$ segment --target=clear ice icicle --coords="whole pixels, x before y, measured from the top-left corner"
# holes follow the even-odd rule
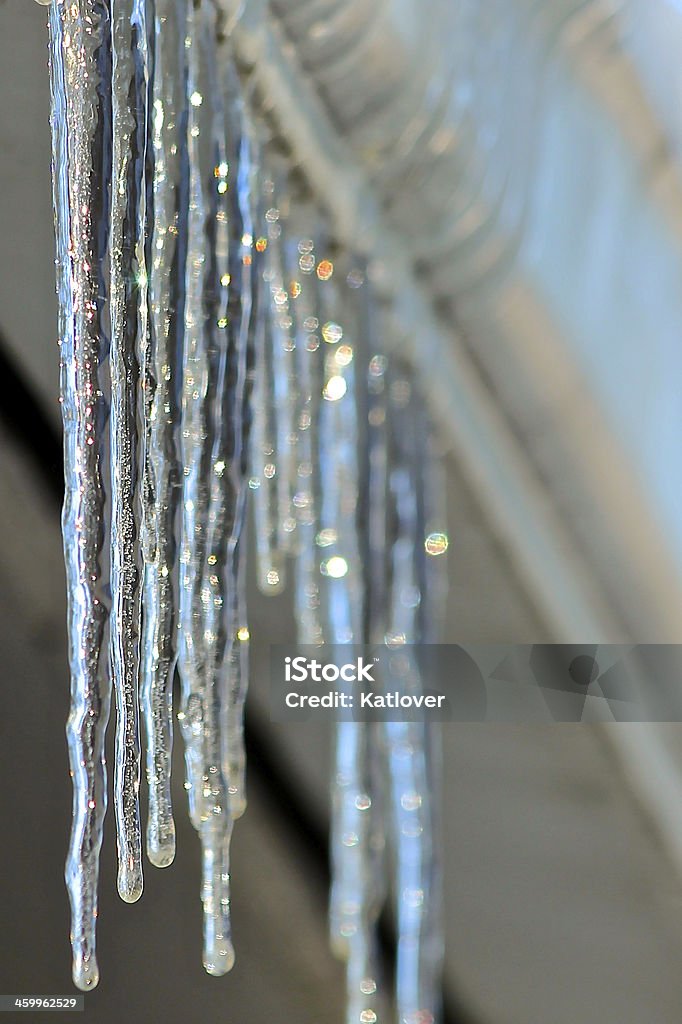
[[[356,268],[346,274],[349,262],[340,255],[334,265],[330,259],[325,264],[319,298],[320,333],[324,346],[323,402],[320,412],[318,457],[321,469],[321,494],[317,543],[321,571],[320,612],[325,633],[333,643],[366,643],[370,593],[363,590],[367,523],[363,512],[367,489],[361,415],[368,325],[365,313],[364,275]],[[376,923],[385,895],[385,877],[381,772],[377,749],[378,729],[374,723],[343,721],[337,725],[331,844],[333,879],[330,900],[331,945],[346,961],[347,995],[346,1018],[349,1023],[377,1019],[384,1003],[378,968]]]
[[[233,825],[229,815],[226,820],[216,823],[210,818],[203,822],[201,828],[202,852],[202,900],[204,919],[204,940],[203,963],[205,970],[213,976],[222,976],[233,968],[235,957],[231,936],[230,905],[230,842]]]
[[[246,453],[251,340],[252,226],[248,212],[249,166],[234,72],[225,53],[218,60],[215,7],[208,2],[193,9],[187,34],[189,115],[188,133],[190,185],[182,413],[183,487],[180,596],[182,707],[181,711],[191,816],[203,844],[204,965],[210,974],[223,975],[235,960],[229,937],[229,846],[233,820],[244,807],[241,717],[246,683],[245,650],[239,642],[247,626],[239,627],[239,547],[247,485]],[[230,759],[240,766],[235,778]]]
[[[386,722],[385,726],[390,790],[390,835],[395,855],[395,883],[398,942],[396,973],[396,999],[399,1020],[416,1024],[439,1021],[442,960],[442,939],[440,865],[437,846],[438,826],[436,815],[439,794],[436,784],[434,766],[438,759],[436,731],[423,722]]]
[[[228,170],[217,162],[215,130],[221,100],[216,94],[215,9],[207,2],[194,6],[190,13],[185,44],[188,52],[188,109],[189,203],[182,411],[183,474],[180,599],[182,707],[180,716],[183,730],[190,815],[202,843],[202,895],[204,930],[203,964],[209,973],[222,976],[235,959],[223,920],[230,906],[223,903],[224,887],[221,867],[232,824],[221,758],[219,681],[213,674],[215,634],[211,629],[211,570],[217,558],[210,541],[211,500],[215,431],[216,389],[221,361],[221,345],[217,332],[223,329],[225,289],[217,279],[225,201],[218,203],[228,188],[216,189]]]
[[[254,370],[254,291],[257,279],[256,262],[262,257],[254,244],[254,227],[250,204],[254,171],[250,153],[250,141],[245,130],[238,80],[228,54],[222,51],[218,62],[219,80],[216,86],[222,102],[220,122],[216,126],[217,168],[228,168],[222,178],[226,185],[224,215],[225,238],[219,251],[218,280],[227,279],[226,306],[219,322],[225,323],[219,334],[218,377],[214,423],[209,523],[210,563],[207,584],[209,592],[207,629],[211,639],[211,673],[216,681],[221,737],[221,762],[232,818],[239,818],[246,808],[243,741],[243,710],[248,680],[248,643],[241,550],[248,484],[252,378]]]
[[[96,929],[99,858],[107,797],[104,743],[110,703],[110,689],[105,644],[107,613],[106,588],[102,578],[105,544],[103,470],[107,408],[101,377],[108,352],[105,266],[111,165],[105,130],[109,117],[107,85],[110,73],[110,25],[108,5],[97,0],[74,0],[70,4],[53,2],[50,11],[51,115],[60,338],[61,400],[64,431],[65,490],[62,523],[67,582],[71,704],[67,732],[73,789],[73,817],[66,871],[72,918],[73,979],[78,988],[86,991],[97,985]]]
[[[251,167],[236,74],[224,51],[208,66],[216,72],[211,91],[214,97],[215,224],[213,273],[219,302],[216,311],[215,402],[210,433],[212,469],[209,500],[207,562],[203,586],[209,699],[204,730],[209,781],[217,791],[201,830],[203,849],[204,965],[209,974],[222,975],[235,963],[230,937],[229,857],[232,823],[246,809],[242,720],[248,673],[248,631],[242,612],[244,582],[239,555],[247,488],[247,457],[252,361],[253,227],[250,212]],[[207,47],[214,46],[214,27],[207,40]]]
[[[394,721],[383,723],[389,780],[390,836],[395,862],[395,892],[398,945],[396,977],[396,1000],[400,1022],[435,1022],[439,1019],[442,960],[442,939],[438,807],[438,735],[435,723]],[[434,546],[433,537],[446,535],[428,533],[432,509],[441,503],[433,491],[438,481],[432,471],[432,444],[427,416],[419,407],[410,378],[398,373],[390,382],[391,442],[390,485],[394,530],[391,540],[387,643],[400,651],[389,663],[396,674],[395,682],[404,690],[420,692],[423,686],[418,660],[411,651],[411,644],[432,642],[435,634],[433,625],[441,589],[431,555],[439,557],[447,546],[443,543]]]
[[[283,249],[286,227],[284,176],[270,169],[262,182],[260,223],[263,233],[259,241],[265,248],[265,267],[259,282],[255,345],[257,362],[255,380],[251,486],[254,490],[258,586],[266,594],[278,594],[285,585],[286,557],[294,548],[296,523],[295,506],[298,430],[296,422],[297,382],[295,361],[296,357],[291,304],[298,296],[301,287],[297,279],[285,280]]]
[[[259,588],[266,594],[279,594],[284,587],[286,554],[280,543],[281,522],[280,485],[283,469],[279,459],[278,433],[280,421],[280,411],[276,400],[278,381],[274,349],[279,342],[275,329],[274,290],[270,261],[267,261],[263,277],[259,282],[257,306],[255,310],[255,334],[256,368],[251,473],[250,485],[254,492],[254,514],[256,533],[257,580]]]
[[[149,790],[147,850],[150,861],[159,868],[171,864],[175,854],[175,828],[171,803],[172,709],[172,687],[177,654],[177,549],[176,532],[182,469],[179,456],[179,430],[181,357],[184,329],[185,254],[187,205],[187,106],[185,45],[187,0],[157,0],[152,44],[154,48],[148,154],[153,173],[147,187],[149,232],[147,253],[149,301],[148,345],[143,365],[143,385],[145,420],[145,456],[142,495],[142,536],[144,574],[140,685],[140,703],[146,731],[146,774]]]
[[[281,160],[264,150],[263,159],[269,161],[263,184],[265,231],[267,241],[266,266],[273,311],[271,337],[265,339],[271,350],[274,380],[274,391],[271,397],[275,409],[278,471],[276,476],[278,500],[278,545],[281,551],[291,555],[296,546],[296,519],[294,497],[297,491],[296,478],[298,436],[297,405],[299,390],[296,366],[295,327],[292,308],[300,292],[300,270],[290,279],[285,275],[284,244],[288,236],[288,221],[291,210],[291,201],[287,184],[286,170],[281,166]]]
[[[207,518],[210,492],[211,452],[210,341],[211,325],[205,312],[205,295],[210,286],[211,243],[209,233],[209,189],[212,178],[212,131],[211,98],[206,89],[205,56],[202,52],[202,27],[206,4],[196,7],[190,4],[186,31],[188,113],[187,126],[189,169],[185,313],[181,423],[183,475],[180,556],[179,613],[180,631],[179,664],[182,687],[180,719],[185,743],[186,779],[192,822],[198,830],[203,816],[204,734],[206,723],[207,654],[204,633],[204,607],[210,595],[202,592],[207,557]]]
[[[223,771],[228,782],[230,808],[233,819],[240,817],[246,809],[246,755],[244,741],[244,708],[248,684],[250,634],[247,623],[246,608],[246,592],[245,537],[241,536],[234,550],[232,562],[232,585],[230,595],[232,634],[228,668],[224,679],[223,725]]]
[[[316,508],[315,558],[318,580],[320,621],[325,641],[333,644],[362,643],[364,638],[364,617],[358,511],[359,496],[359,437],[356,365],[358,357],[359,292],[347,286],[342,270],[346,260],[338,256],[335,265],[328,256],[317,264],[318,296],[315,334],[307,333],[307,344],[319,344],[322,369],[321,400],[311,402],[314,417],[311,427],[314,444],[311,477]]]
[[[319,468],[315,441],[322,399],[323,377],[323,359],[319,331],[320,324],[316,289],[317,281],[315,270],[317,263],[315,240],[292,232],[285,241],[284,250],[285,272],[289,280],[295,283],[296,298],[291,304],[297,381],[296,424],[298,439],[294,467],[294,504],[296,516],[296,556],[294,583],[294,599],[299,641],[304,644],[321,645],[325,639],[320,613],[320,570],[315,541],[318,521],[320,496]]]
[[[138,429],[138,404],[140,400],[140,363],[147,336],[147,278],[144,237],[145,227],[147,116],[149,69],[145,0],[112,0],[112,127],[113,141],[111,213],[111,360],[111,648],[112,676],[117,707],[114,788],[119,866],[117,890],[126,903],[140,898],[143,886],[139,802],[140,758],[138,683],[139,673],[142,573],[140,538],[140,489],[141,440]]]
[[[346,1018],[348,1024],[372,1019],[382,1005],[383,994],[379,972],[376,924],[385,896],[386,866],[384,862],[381,772],[377,744],[378,731],[375,723],[343,721],[337,724],[335,767],[333,786],[331,849],[332,861],[332,885],[330,897],[330,925],[332,949],[346,964],[347,1005]]]

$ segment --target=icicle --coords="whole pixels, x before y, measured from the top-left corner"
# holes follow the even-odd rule
[[[233,968],[235,957],[231,936],[230,905],[230,870],[229,865],[230,843],[233,823],[228,815],[218,821],[208,819],[201,825],[202,855],[202,899],[204,918],[204,943],[203,962],[205,970],[212,976],[222,976]]]
[[[311,239],[288,240],[287,251],[296,333],[299,398],[298,490],[294,500],[298,513],[298,575],[297,598],[301,643],[347,644],[364,640],[364,615],[361,587],[361,543],[358,532],[359,470],[358,402],[355,368],[362,301],[356,290],[365,278],[354,268],[344,281],[342,256],[336,266],[328,253],[317,254]],[[383,840],[375,729],[368,724],[346,721],[338,725],[331,849],[334,871],[330,910],[333,948],[347,961],[347,1021],[375,1022],[382,999],[378,978],[375,929],[384,891]]]
[[[432,722],[384,722],[389,777],[391,836],[396,869],[395,891],[398,946],[396,977],[396,998],[399,1021],[409,1024],[433,1024],[439,1017],[442,958],[442,931],[437,809],[439,801],[438,771],[438,730]],[[394,521],[387,643],[397,651],[390,664],[400,688],[420,692],[422,685],[418,661],[408,645],[433,641],[433,619],[439,596],[429,557],[445,553],[445,539],[435,545],[427,526],[430,508],[434,504],[430,431],[427,418],[418,406],[409,377],[398,375],[392,380],[390,391],[392,451],[390,485],[394,508]]]
[[[294,550],[296,524],[295,505],[298,433],[296,410],[298,394],[296,370],[296,354],[291,305],[301,290],[296,276],[291,282],[285,276],[283,246],[286,230],[288,201],[285,197],[285,173],[276,171],[277,159],[271,155],[269,171],[263,180],[261,199],[263,236],[266,257],[260,294],[256,345],[257,359],[254,408],[253,464],[251,486],[254,490],[258,585],[265,594],[277,594],[284,588],[286,556]]]
[[[273,182],[265,180],[258,218],[259,226],[267,232],[258,239],[266,254],[265,266],[258,280],[258,297],[254,315],[255,374],[253,435],[251,446],[251,478],[248,484],[254,492],[254,513],[256,532],[257,584],[265,594],[279,594],[284,587],[286,550],[281,542],[283,516],[292,515],[292,510],[283,510],[281,501],[282,485],[286,486],[285,451],[280,443],[284,411],[280,399],[281,385],[287,381],[280,379],[277,352],[282,343],[279,327],[281,315],[279,307],[289,303],[281,278],[273,264],[272,249],[275,243],[273,235],[281,230],[281,224],[266,221],[266,215],[280,214],[273,205]]]
[[[267,263],[274,310],[270,343],[275,381],[274,399],[277,419],[278,491],[279,522],[278,541],[281,551],[291,555],[296,545],[296,513],[294,498],[297,491],[297,453],[299,434],[297,415],[297,404],[300,392],[296,367],[295,326],[291,308],[300,293],[300,268],[291,280],[285,270],[284,247],[291,209],[291,200],[286,187],[286,175],[278,160],[271,156],[272,167],[265,181],[271,200],[265,211],[268,244]]]
[[[330,902],[330,922],[332,947],[336,954],[346,961],[347,994],[346,1019],[349,1024],[376,1021],[383,999],[378,964],[376,924],[384,898],[386,869],[383,856],[384,845],[382,823],[381,788],[377,783],[380,776],[375,726],[369,723],[345,721],[337,724],[335,773],[333,791],[333,817],[331,843],[333,878]]]
[[[224,532],[225,518],[233,515],[235,503],[230,468],[223,452],[222,437],[225,427],[225,410],[230,420],[230,435],[234,413],[234,392],[228,395],[230,374],[234,374],[230,341],[229,298],[233,285],[229,272],[231,171],[225,148],[226,121],[217,60],[215,12],[211,5],[202,5],[202,52],[204,73],[201,94],[211,113],[206,122],[205,155],[207,258],[204,285],[204,307],[209,356],[208,394],[211,401],[206,439],[208,481],[205,558],[201,578],[201,621],[206,661],[205,666],[202,741],[203,791],[204,805],[201,816],[200,837],[202,845],[203,963],[206,972],[222,977],[234,964],[229,905],[229,849],[232,827],[228,781],[222,762],[223,679],[226,669],[226,655],[231,646],[229,619],[225,606],[230,580],[226,565],[230,561]]]
[[[298,436],[295,467],[295,490],[293,500],[296,512],[296,531],[295,604],[299,641],[304,644],[319,645],[325,641],[320,614],[320,570],[316,547],[320,498],[319,462],[317,458],[316,441],[322,398],[324,364],[319,332],[320,323],[316,289],[317,282],[315,240],[293,232],[284,244],[285,272],[290,281],[295,298],[291,304],[294,336],[297,384],[296,425]]]
[[[211,595],[207,575],[214,558],[209,539],[211,477],[217,469],[213,464],[216,365],[220,359],[219,331],[225,331],[225,286],[215,278],[221,241],[221,223],[217,215],[224,212],[227,167],[217,165],[215,149],[216,96],[215,9],[205,2],[194,8],[188,19],[187,42],[189,66],[188,81],[189,197],[185,349],[183,360],[182,436],[184,464],[180,596],[182,707],[181,713],[191,818],[200,835],[202,847],[204,926],[204,966],[211,974],[224,974],[233,961],[232,947],[222,922],[220,885],[222,853],[231,824],[220,754],[220,697],[210,649],[214,639],[207,625]]]
[[[142,894],[141,832],[139,808],[140,753],[138,710],[138,688],[142,571],[140,546],[139,469],[141,445],[138,434],[139,364],[147,332],[147,281],[144,245],[145,205],[145,172],[147,129],[147,96],[149,77],[145,0],[112,0],[112,117],[113,135],[111,217],[111,533],[111,579],[112,601],[110,626],[112,675],[117,708],[114,788],[119,866],[118,892],[126,902],[135,902]]]
[[[246,793],[245,782],[246,760],[244,741],[244,710],[248,681],[249,649],[250,634],[246,614],[246,590],[244,548],[246,538],[242,537],[236,546],[233,555],[231,585],[231,618],[233,639],[230,650],[230,656],[224,683],[223,730],[223,771],[229,782],[230,809],[233,819],[240,817],[246,809]]]
[[[110,703],[110,688],[104,648],[107,617],[106,588],[102,578],[105,544],[104,501],[102,469],[107,408],[100,375],[108,354],[106,311],[107,283],[102,274],[106,260],[110,166],[105,132],[109,119],[107,84],[110,72],[110,25],[107,5],[96,0],[74,0],[70,3],[52,3],[50,11],[50,49],[54,195],[57,253],[62,417],[64,428],[65,492],[62,522],[67,582],[71,705],[67,728],[70,766],[73,783],[73,818],[66,873],[72,916],[73,981],[82,990],[92,989],[99,981],[95,939],[100,849],[107,798],[104,742]]]
[[[367,642],[372,595],[366,586],[366,517],[364,513],[368,487],[362,417],[367,357],[366,349],[368,327],[364,275],[357,267],[347,272],[347,259],[340,257],[323,265],[320,292],[320,332],[324,343],[325,367],[319,434],[322,497],[319,530],[316,540],[322,560],[321,617],[331,642]],[[337,726],[331,843],[333,879],[330,901],[330,922],[333,948],[346,960],[347,990],[346,1020],[351,1024],[376,1021],[385,1001],[378,970],[376,923],[385,895],[385,877],[382,794],[376,725],[366,722],[342,721]]]
[[[184,331],[185,299],[187,124],[186,61],[185,45],[187,0],[156,0],[156,23],[154,27],[154,70],[151,94],[150,154],[153,170],[148,214],[151,224],[148,248],[149,292],[149,343],[144,366],[145,453],[142,536],[144,563],[143,617],[141,656],[140,702],[146,729],[146,773],[149,790],[147,850],[150,861],[157,867],[169,866],[175,856],[175,828],[171,804],[172,690],[177,653],[177,552],[176,529],[181,479],[178,430],[180,408],[181,356]]]
[[[211,465],[213,469],[210,497],[208,559],[211,568],[205,585],[208,593],[206,631],[209,638],[209,669],[215,688],[216,739],[215,764],[221,773],[220,820],[216,825],[216,805],[212,807],[214,818],[203,825],[205,941],[204,964],[209,973],[218,975],[230,970],[235,960],[230,938],[229,854],[233,820],[242,814],[246,805],[244,777],[243,709],[248,679],[248,630],[245,613],[245,586],[241,552],[247,484],[251,381],[253,366],[252,290],[254,278],[253,228],[249,203],[252,170],[248,141],[244,131],[237,81],[230,63],[225,59],[220,62],[223,77],[214,85],[222,100],[220,124],[216,124],[218,195],[226,195],[227,203],[219,222],[225,228],[224,245],[218,246],[217,278],[226,284],[227,307],[217,326],[224,325],[220,337]]]
[[[214,627],[210,631],[215,637],[213,672],[220,686],[223,774],[228,787],[230,814],[239,818],[246,808],[243,715],[248,679],[248,630],[245,605],[245,581],[242,563],[243,533],[248,485],[251,402],[255,355],[254,289],[261,271],[255,267],[262,250],[255,244],[250,198],[255,186],[250,144],[245,130],[237,77],[226,53],[221,60],[224,119],[221,137],[228,140],[225,155],[228,171],[229,277],[227,323],[221,355],[213,464],[224,468],[220,474],[214,473],[211,496],[211,550],[216,559],[210,578]]]
[[[437,851],[437,830],[436,809],[439,797],[432,765],[438,758],[436,733],[422,722],[385,722],[392,811],[390,817],[392,838],[396,861],[395,883],[398,942],[396,973],[396,999],[399,1021],[411,1024],[432,1024],[439,1019],[442,958],[442,940],[440,866]],[[410,684],[401,680],[406,691]]]
[[[190,203],[182,429],[184,456],[183,520],[180,613],[182,636],[180,665],[183,688],[182,724],[186,745],[186,763],[191,815],[203,846],[204,964],[208,972],[219,976],[231,968],[234,958],[229,933],[229,846],[233,820],[245,807],[242,720],[247,674],[245,639],[249,638],[242,607],[243,575],[240,570],[239,547],[247,485],[247,447],[249,422],[253,233],[248,206],[250,168],[247,141],[243,134],[234,73],[227,59],[218,61],[214,5],[206,3],[194,11],[189,38],[189,106]]]
[[[356,375],[357,342],[360,329],[358,310],[359,294],[346,286],[341,269],[344,262],[339,258],[336,272],[331,258],[318,262],[318,328],[323,364],[322,399],[313,428],[316,446],[313,459],[313,477],[319,479],[315,543],[320,595],[320,619],[326,642],[336,644],[364,642],[364,621],[361,556],[357,511],[359,499],[359,414]]]
[[[256,532],[257,576],[258,587],[266,594],[276,594],[282,591],[285,581],[285,555],[279,544],[280,516],[278,489],[282,469],[277,460],[278,411],[275,398],[277,382],[273,356],[275,341],[270,277],[267,273],[260,289],[260,298],[256,312],[255,342],[257,366],[254,400],[254,415],[250,488],[254,491],[254,513]]]
[[[202,46],[204,6],[190,6],[187,24],[186,46],[188,54],[188,102],[189,208],[187,223],[187,242],[184,351],[183,356],[182,429],[183,478],[179,602],[180,635],[179,664],[182,687],[180,719],[185,743],[186,781],[193,824],[198,830],[203,816],[202,803],[204,764],[203,733],[205,729],[207,660],[203,623],[204,614],[202,588],[207,556],[207,519],[209,502],[211,443],[209,439],[211,404],[209,391],[211,354],[209,348],[213,326],[205,312],[205,294],[213,283],[207,280],[212,262],[208,187],[213,180],[211,96],[207,93],[202,72],[206,67]]]

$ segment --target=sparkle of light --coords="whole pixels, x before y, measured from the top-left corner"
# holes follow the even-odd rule
[[[329,321],[322,326],[322,335],[325,341],[329,344],[335,344],[339,342],[343,336],[343,329],[339,324],[332,321]]]
[[[442,555],[448,550],[449,542],[447,534],[439,532],[435,532],[428,535],[425,540],[425,549],[427,554],[435,557]]]
[[[341,375],[337,375],[330,378],[327,383],[323,392],[324,398],[328,401],[337,401],[344,397],[347,391],[347,384],[345,379]]]
[[[353,350],[351,346],[343,344],[339,346],[335,353],[335,360],[338,365],[345,367],[351,363],[353,359]]]
[[[340,579],[346,576],[349,568],[346,559],[340,556],[333,556],[322,563],[321,570],[323,574],[334,579]]]

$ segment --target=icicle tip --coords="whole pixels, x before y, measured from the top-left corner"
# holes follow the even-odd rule
[[[94,952],[87,955],[75,955],[73,961],[72,972],[73,982],[78,989],[85,992],[93,990],[99,984],[99,970],[96,956]]]
[[[172,821],[165,829],[163,835],[147,835],[147,855],[150,862],[154,867],[161,868],[165,868],[171,865],[174,861],[176,849],[175,825]]]
[[[141,868],[139,864],[129,865],[124,863],[119,865],[117,887],[120,898],[127,903],[134,903],[138,901],[142,895],[143,891],[143,880]]]

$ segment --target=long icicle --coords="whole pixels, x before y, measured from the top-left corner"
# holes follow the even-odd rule
[[[156,0],[155,49],[150,126],[152,175],[148,216],[152,225],[148,241],[149,297],[149,346],[144,366],[145,438],[142,539],[144,562],[143,620],[141,651],[140,702],[146,730],[146,773],[149,790],[147,849],[149,860],[157,867],[169,866],[175,856],[175,828],[171,803],[172,691],[177,652],[177,546],[176,535],[181,477],[178,429],[181,395],[181,365],[185,310],[187,133],[186,50],[187,0]]]
[[[376,1021],[384,1001],[379,969],[376,924],[385,896],[385,877],[382,792],[376,781],[380,776],[374,723],[341,721],[336,726],[336,750],[333,786],[331,849],[333,870],[333,879],[330,897],[330,924],[332,949],[346,964],[346,1019],[348,1023]]]
[[[203,761],[202,731],[204,727],[206,663],[201,590],[207,553],[207,520],[211,449],[207,441],[210,423],[209,358],[204,299],[207,254],[210,248],[206,233],[207,218],[205,138],[212,131],[208,96],[205,104],[202,77],[201,27],[202,9],[189,4],[186,30],[188,115],[187,126],[189,173],[186,274],[185,327],[183,358],[183,381],[181,422],[183,473],[180,559],[179,610],[180,633],[179,666],[182,685],[180,719],[185,745],[186,781],[192,822],[198,830],[202,821]]]
[[[218,62],[220,95],[223,101],[223,118],[217,129],[219,170],[227,164],[227,231],[223,253],[228,258],[227,313],[220,364],[213,465],[226,467],[220,474],[214,473],[211,500],[211,551],[219,553],[210,582],[213,598],[208,607],[216,612],[213,673],[217,689],[222,776],[227,788],[227,819],[219,839],[220,874],[215,873],[213,884],[214,918],[219,925],[217,955],[212,959],[216,975],[231,969],[234,962],[230,917],[230,848],[233,823],[246,809],[243,715],[248,681],[249,633],[246,616],[244,541],[251,419],[251,398],[255,360],[255,311],[259,270],[253,260],[260,248],[254,248],[251,197],[256,191],[255,170],[245,123],[237,77],[229,53],[221,49]],[[223,264],[218,275],[222,282]]]
[[[363,561],[367,546],[366,505],[369,487],[364,428],[365,401],[364,396],[369,328],[365,276],[357,266],[349,266],[345,257],[323,263],[320,293],[320,331],[325,351],[324,397],[319,430],[319,457],[322,468],[323,496],[317,542],[322,558],[321,610],[332,639],[359,644],[369,642],[368,620],[373,612],[371,591],[367,589],[367,566]],[[385,1003],[379,972],[376,924],[385,895],[383,812],[375,723],[343,720],[337,724],[335,775],[332,788],[333,812],[331,843],[333,879],[330,901],[330,922],[333,948],[345,959],[347,992],[346,1019],[349,1024],[377,1021]],[[353,614],[342,615],[342,602],[348,605]]]
[[[284,245],[287,238],[291,201],[281,156],[270,154],[271,166],[264,184],[270,197],[264,213],[266,225],[268,274],[274,309],[271,338],[266,340],[272,352],[275,391],[273,398],[276,409],[277,426],[278,500],[278,545],[283,553],[292,554],[296,544],[296,514],[294,497],[298,489],[296,483],[297,454],[299,439],[297,408],[299,393],[292,305],[300,293],[300,273],[288,280],[285,272]]]
[[[216,355],[212,366],[215,388],[210,430],[210,474],[207,546],[202,589],[204,633],[207,653],[204,772],[203,783],[210,791],[210,804],[201,828],[203,874],[202,897],[204,908],[204,966],[209,973],[220,977],[234,965],[230,917],[230,845],[234,818],[242,812],[243,786],[238,794],[225,753],[232,753],[230,707],[236,638],[235,611],[238,589],[234,550],[241,531],[243,495],[241,463],[242,421],[251,302],[250,222],[244,218],[239,180],[244,171],[241,151],[242,127],[235,81],[224,78],[223,61],[215,49],[216,26],[212,17],[206,21],[206,58],[212,102],[213,187],[210,204],[213,233],[211,276],[212,328]]]
[[[222,395],[228,406],[223,411],[223,450],[228,463],[234,506],[227,514],[216,518],[221,524],[219,546],[228,553],[225,607],[228,613],[226,626],[230,644],[226,647],[228,670],[223,677],[223,770],[228,783],[230,807],[233,819],[240,817],[246,809],[244,733],[243,729],[244,707],[248,684],[249,633],[246,615],[245,566],[245,526],[252,419],[252,399],[255,358],[256,311],[261,280],[262,240],[255,242],[251,196],[257,193],[257,168],[252,156],[254,143],[247,131],[236,72],[226,52],[221,62],[225,103],[229,161],[232,166],[232,186],[230,192],[230,285],[228,314],[233,383]]]
[[[296,457],[299,434],[296,419],[297,392],[296,357],[291,304],[298,295],[300,284],[285,280],[283,246],[286,236],[286,193],[285,178],[276,156],[264,150],[263,155],[268,167],[262,183],[261,241],[265,246],[266,256],[257,318],[256,365],[252,451],[253,458],[251,486],[254,491],[254,515],[256,530],[257,584],[264,593],[270,595],[281,593],[286,582],[286,556],[294,549],[296,524],[294,497],[296,490]]]
[[[104,741],[110,706],[110,687],[105,651],[107,600],[103,569],[105,542],[103,471],[107,406],[100,376],[108,354],[107,284],[102,272],[106,262],[109,191],[111,168],[105,130],[109,122],[110,26],[108,5],[98,0],[75,0],[71,3],[52,3],[50,11],[50,58],[52,105],[53,169],[59,311],[61,402],[64,431],[65,490],[62,524],[67,582],[71,704],[67,727],[70,768],[73,781],[73,819],[66,871],[72,918],[73,979],[77,987],[86,991],[97,985],[96,930],[99,859],[107,797]]]
[[[286,581],[285,572],[286,553],[280,542],[282,523],[280,493],[284,471],[280,451],[278,432],[282,417],[278,400],[278,379],[275,349],[279,342],[277,327],[278,312],[275,298],[283,295],[282,283],[276,280],[268,244],[264,270],[258,284],[259,295],[255,315],[254,339],[256,355],[256,374],[254,392],[254,412],[250,487],[253,491],[256,549],[256,576],[258,587],[267,595],[282,593]]]
[[[241,718],[246,680],[246,627],[238,627],[241,576],[238,555],[246,487],[246,457],[252,261],[252,229],[246,213],[243,176],[248,165],[239,117],[234,114],[238,93],[234,79],[222,80],[233,71],[226,58],[219,62],[216,45],[216,12],[212,4],[204,3],[194,9],[187,37],[189,46],[189,134],[190,178],[188,280],[184,369],[183,416],[184,473],[181,608],[183,706],[181,716],[186,744],[187,779],[191,816],[202,842],[204,929],[204,967],[212,975],[223,975],[234,963],[229,921],[229,849],[233,820],[244,809]],[[230,762],[242,766],[235,774]]]
[[[316,540],[320,498],[319,467],[316,457],[315,434],[319,421],[323,382],[323,355],[320,342],[315,269],[317,264],[316,239],[301,236],[299,232],[290,231],[284,247],[285,273],[294,286],[292,290],[295,297],[291,307],[292,312],[296,375],[298,386],[296,409],[296,426],[298,437],[295,462],[292,468],[295,480],[293,501],[296,514],[296,558],[294,580],[294,598],[299,640],[303,644],[319,645],[324,642],[324,631],[320,616],[320,578],[316,547]]]
[[[140,491],[141,440],[138,429],[138,405],[140,398],[140,361],[147,334],[147,278],[145,258],[145,176],[149,67],[145,0],[112,0],[112,109],[113,155],[111,210],[111,553],[111,647],[112,675],[117,708],[114,790],[119,864],[118,891],[127,903],[140,898],[143,886],[139,801],[140,757],[138,694],[142,576],[140,541]]]
[[[227,170],[217,166],[215,151],[215,104],[221,101],[215,94],[215,40],[211,37],[215,12],[204,2],[193,7],[187,34],[189,115],[188,126],[190,196],[188,234],[188,279],[184,367],[183,424],[184,463],[181,616],[184,657],[180,664],[183,687],[182,715],[191,817],[202,843],[203,964],[208,973],[222,975],[235,959],[220,902],[223,851],[231,821],[226,805],[227,794],[218,752],[219,736],[216,681],[211,670],[213,637],[206,621],[211,601],[209,567],[213,560],[210,543],[210,497],[212,485],[216,394],[216,364],[220,358],[220,343],[216,332],[225,329],[224,312],[219,310],[225,287],[216,279],[218,238],[222,225],[216,219],[216,187]]]
[[[439,802],[438,763],[439,736],[436,724],[423,721],[392,721],[384,723],[391,825],[390,834],[395,862],[395,897],[398,940],[396,975],[396,1001],[399,1021],[409,1024],[435,1024],[440,1015],[442,955],[442,936],[438,806]],[[418,656],[414,655],[410,645],[433,643],[441,586],[434,559],[444,553],[443,532],[429,533],[433,507],[440,504],[435,494],[431,430],[408,375],[397,372],[390,380],[391,456],[390,489],[393,505],[394,534],[391,539],[390,584],[387,605],[389,620],[387,642],[402,652],[389,663],[399,667],[395,682],[407,691],[421,692],[423,684]]]

